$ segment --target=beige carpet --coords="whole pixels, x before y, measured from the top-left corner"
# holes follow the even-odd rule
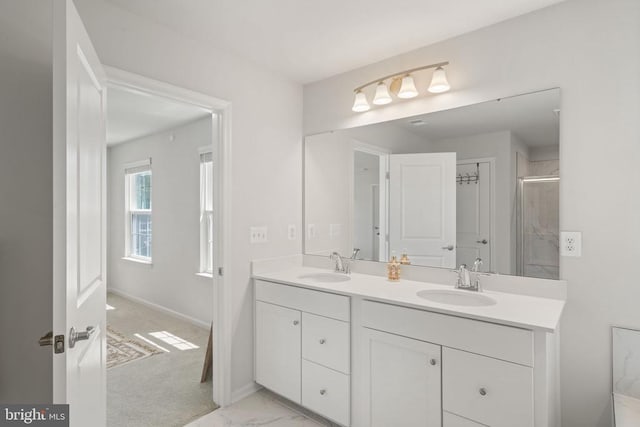
[[[148,343],[150,347],[154,347],[161,352],[150,357],[142,358],[107,371],[107,426],[112,427],[181,427],[209,412],[217,408],[212,399],[212,381],[201,384],[200,379],[208,338],[207,330],[113,294],[108,294],[107,303],[115,309],[107,311],[107,323],[125,337],[141,341],[137,334],[165,349],[164,351]],[[191,345],[185,346],[183,342],[176,342],[176,337]]]
[[[157,354],[163,353],[162,351],[152,347],[136,339],[128,338],[124,335],[116,331],[109,325],[107,327],[107,369],[119,366]]]

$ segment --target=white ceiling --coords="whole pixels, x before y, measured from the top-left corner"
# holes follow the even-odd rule
[[[106,0],[111,4],[170,28],[186,36],[253,61],[300,83],[309,83],[375,62],[557,3],[563,0],[335,0],[191,0],[187,1],[165,0]]]
[[[430,141],[435,141],[448,138],[455,138],[499,131],[510,131],[529,147],[557,146],[559,142],[559,89],[553,89],[476,104],[469,106],[383,123],[382,126],[396,126],[421,136]],[[409,122],[420,120],[424,123],[417,126]]]
[[[171,129],[211,114],[210,112],[202,108],[192,105],[145,93],[116,87],[108,87],[107,116],[107,145],[113,145]]]

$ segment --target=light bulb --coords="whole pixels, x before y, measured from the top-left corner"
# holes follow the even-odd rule
[[[370,108],[369,104],[364,93],[360,91],[356,91],[355,96],[354,103],[352,109],[355,112],[364,112],[369,110]]]
[[[407,75],[402,78],[401,86],[397,96],[404,99],[416,97],[418,94],[414,81],[411,75]]]
[[[448,91],[451,88],[447,80],[445,71],[441,66],[435,69],[433,74],[431,83],[428,89],[429,92],[434,93],[440,93]]]
[[[375,96],[373,100],[373,104],[378,105],[385,105],[391,103],[392,99],[390,95],[387,87],[384,82],[380,82],[376,88]]]

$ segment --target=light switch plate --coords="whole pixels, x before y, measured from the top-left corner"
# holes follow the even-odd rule
[[[295,240],[296,238],[296,226],[293,224],[289,224],[291,225],[288,225],[287,235],[289,240]]]
[[[569,231],[562,231],[560,234],[560,255],[568,257],[581,257],[581,244],[582,246],[581,237],[581,232]]]
[[[266,243],[267,241],[267,234],[268,230],[266,226],[261,226],[263,227],[250,227],[250,241],[252,244],[255,243]]]

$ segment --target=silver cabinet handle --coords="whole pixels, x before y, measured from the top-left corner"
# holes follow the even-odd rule
[[[326,389],[322,389],[319,391],[320,395],[325,395],[326,393]]]
[[[320,345],[321,344],[325,344],[326,342],[327,341],[323,338],[319,340]]]
[[[485,245],[489,242],[488,241],[487,239],[483,239],[481,240],[477,240],[476,243],[486,244]]]
[[[485,388],[480,388],[479,390],[479,394],[482,396],[484,396],[488,393],[487,392]]]
[[[298,320],[294,320],[293,323],[293,325],[298,325],[299,323],[299,321]]]
[[[77,341],[88,340],[97,330],[92,326],[88,326],[85,331],[77,332],[74,327],[71,328],[69,334],[69,348],[73,348]]]
[[[442,249],[445,250],[453,251],[454,249],[454,245],[449,245],[447,246],[443,246]]]
[[[437,360],[435,359],[430,359],[430,363],[433,367],[434,366],[437,364]]]

